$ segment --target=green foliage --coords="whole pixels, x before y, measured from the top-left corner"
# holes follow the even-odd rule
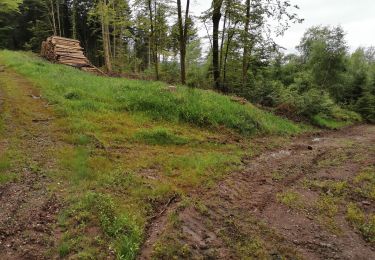
[[[373,123],[375,123],[375,95],[374,95],[369,92],[365,92],[357,101],[355,105],[355,108],[357,112],[361,114],[366,121]]]
[[[0,8],[1,12],[10,12],[18,10],[18,8],[20,4],[23,0],[0,0]]]

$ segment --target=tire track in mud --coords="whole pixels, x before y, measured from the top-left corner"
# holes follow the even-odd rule
[[[202,202],[207,208],[203,213],[192,206],[182,209],[178,213],[181,228],[172,228],[160,227],[158,233],[165,237],[174,238],[174,242],[170,242],[172,247],[175,244],[189,245],[190,250],[187,258],[196,259],[239,259],[238,247],[232,243],[241,244],[252,238],[260,238],[267,253],[263,258],[279,258],[283,256],[289,258],[301,257],[308,259],[370,259],[375,257],[374,248],[365,241],[345,221],[344,211],[337,218],[342,234],[335,234],[329,231],[318,221],[316,217],[308,213],[292,210],[278,202],[276,194],[292,189],[298,189],[307,199],[312,201],[317,194],[312,191],[301,189],[300,182],[306,178],[341,179],[349,181],[352,176],[348,172],[357,171],[365,165],[375,165],[375,151],[370,147],[375,147],[375,126],[365,126],[347,128],[337,132],[327,132],[318,136],[311,135],[297,138],[289,145],[280,150],[267,152],[255,158],[245,161],[245,169],[241,172],[235,172],[222,181],[213,189],[193,197]],[[351,155],[339,165],[322,169],[319,165],[320,161],[342,150]],[[361,154],[368,159],[358,163],[353,159],[355,154]],[[276,180],[273,176],[275,172],[282,173],[282,179]],[[353,146],[347,147],[347,142],[352,142]],[[332,175],[324,176],[328,172]]]
[[[51,181],[47,176],[47,172],[54,168],[55,162],[50,153],[61,145],[54,134],[55,129],[52,122],[48,120],[40,121],[33,121],[43,118],[51,118],[53,113],[29,82],[18,75],[6,69],[0,73],[1,112],[4,117],[4,132],[1,137],[2,142],[12,147],[3,146],[2,153],[6,152],[8,148],[17,149],[17,154],[22,154],[22,160],[17,161],[17,165],[12,166],[11,171],[17,176],[16,180],[0,185],[0,259],[51,259],[52,249],[55,245],[55,239],[54,228],[59,210],[61,206],[58,197],[47,189]]]

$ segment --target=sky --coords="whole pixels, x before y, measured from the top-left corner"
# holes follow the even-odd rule
[[[317,25],[329,25],[334,26],[341,25],[347,33],[346,38],[349,46],[352,51],[360,46],[364,47],[375,46],[375,0],[291,0],[291,3],[299,6],[301,10],[297,10],[299,17],[306,20],[301,24],[295,24],[281,37],[277,38],[276,42],[280,45],[286,48],[286,52],[296,52],[295,48],[298,44],[304,33],[309,27]],[[192,9],[197,16],[201,12],[210,8],[212,0],[192,0]],[[201,27],[199,32],[201,36],[207,36],[204,26],[199,26]]]

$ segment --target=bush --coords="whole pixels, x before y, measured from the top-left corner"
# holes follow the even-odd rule
[[[372,94],[368,92],[365,92],[361,98],[357,101],[355,107],[356,111],[362,115],[364,119],[371,123],[375,123],[375,95]]]
[[[315,115],[320,114],[331,115],[332,109],[334,108],[335,104],[329,96],[328,94],[323,91],[318,90],[314,89],[311,89],[301,95],[296,101],[297,101],[296,105],[300,114],[309,118],[310,118]]]

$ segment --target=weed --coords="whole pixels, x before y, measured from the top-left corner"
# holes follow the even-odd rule
[[[284,172],[276,171],[272,173],[272,180],[277,181],[281,181],[285,179],[286,175]]]
[[[320,214],[329,218],[334,218],[336,215],[338,211],[338,202],[337,198],[336,198],[331,195],[321,195],[318,200],[316,206]]]
[[[364,224],[365,220],[365,215],[357,205],[353,203],[349,203],[347,207],[347,215],[346,217],[349,222],[357,226],[360,226]]]
[[[353,203],[349,203],[347,207],[347,211],[346,218],[353,226],[359,230],[364,238],[368,241],[372,243],[375,243],[375,215],[373,214],[369,216],[366,217],[365,213],[355,204]]]
[[[370,199],[375,200],[375,167],[368,167],[360,172],[354,179],[354,184],[360,185],[355,190],[357,193],[366,198]]]
[[[237,246],[238,252],[241,257],[241,259],[267,259],[269,255],[268,254],[264,244],[260,239],[256,238],[252,238],[252,239],[241,241]]]
[[[347,192],[348,188],[348,183],[345,181],[340,181],[326,180],[322,181],[318,180],[306,180],[305,179],[304,184],[307,188],[316,190],[320,190],[324,193],[329,194],[336,196],[341,196],[345,194]]]
[[[153,250],[153,259],[189,259],[191,256],[191,249],[188,244],[183,244],[176,240],[175,238],[165,236],[155,244]]]
[[[58,249],[59,255],[61,258],[68,256],[71,250],[71,248],[69,244],[70,243],[65,242],[60,245],[59,245]]]
[[[348,155],[346,151],[347,150],[336,150],[332,151],[332,153],[327,154],[327,158],[325,158],[319,161],[318,164],[319,167],[330,167],[339,166],[345,161],[348,159]]]
[[[68,220],[72,218],[76,221],[70,224],[84,229],[89,226],[94,226],[99,225],[106,238],[110,240],[114,246],[118,259],[134,259],[138,251],[141,242],[142,232],[139,227],[134,221],[131,216],[121,213],[116,210],[117,208],[112,198],[108,195],[95,192],[88,192],[82,199],[72,205],[68,212]],[[86,245],[86,250],[91,250]],[[66,247],[63,243],[62,248]],[[92,239],[96,238],[87,238]]]
[[[202,201],[197,200],[195,201],[194,202],[194,206],[197,211],[204,216],[208,216],[209,214],[209,210],[206,205],[201,202]]]
[[[301,208],[302,206],[302,202],[299,194],[295,192],[291,191],[285,191],[285,192],[276,194],[276,197],[279,202],[291,208]]]

